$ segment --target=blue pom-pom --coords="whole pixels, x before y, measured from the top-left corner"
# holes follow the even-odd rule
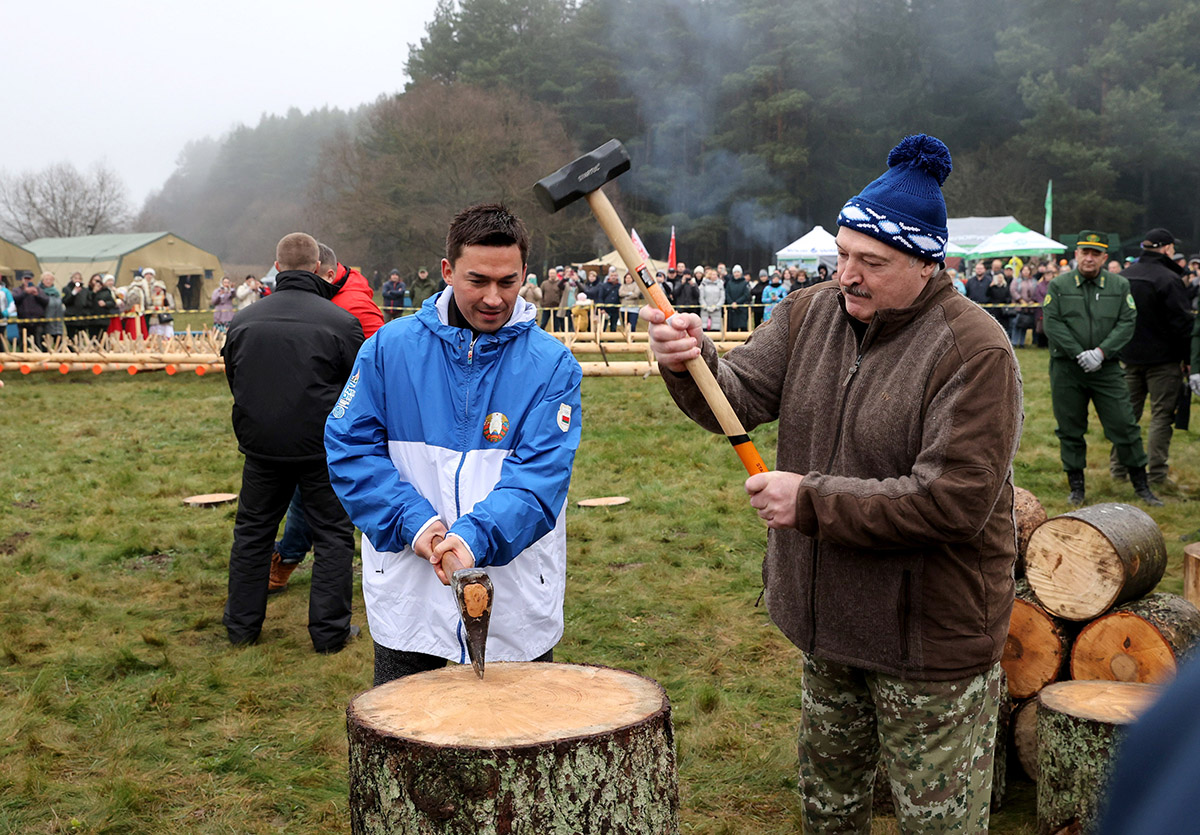
[[[947,147],[940,139],[924,134],[918,134],[905,137],[888,155],[887,163],[889,168],[909,162],[937,179],[939,186],[943,184],[952,170],[951,156]]]

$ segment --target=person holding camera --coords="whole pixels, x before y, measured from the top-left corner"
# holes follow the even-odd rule
[[[25,273],[20,286],[13,291],[13,296],[16,307],[22,348],[30,350],[41,350],[40,342],[45,329],[44,321],[49,304],[49,297],[35,281],[32,273]]]

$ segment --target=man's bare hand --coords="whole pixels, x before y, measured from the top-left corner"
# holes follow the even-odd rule
[[[650,346],[659,364],[675,372],[683,371],[688,360],[700,356],[701,351],[700,346],[703,335],[700,317],[693,313],[676,313],[668,321],[662,312],[655,307],[648,305],[640,308],[639,315],[651,324],[648,330]]]
[[[413,551],[421,558],[432,561],[435,545],[445,537],[447,529],[441,521],[437,520],[430,524],[422,533],[413,544]]]
[[[457,537],[446,537],[434,546],[433,555],[430,560],[439,579],[445,585],[449,585],[452,576],[455,571],[474,567],[474,560],[464,542]]]
[[[771,471],[750,476],[745,483],[745,489],[751,497],[750,503],[758,512],[759,517],[764,520],[769,528],[776,529],[795,527],[796,521],[796,505],[797,493],[805,476],[785,471]]]

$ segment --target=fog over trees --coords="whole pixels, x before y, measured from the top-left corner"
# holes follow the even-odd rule
[[[1047,180],[1054,179],[1054,234],[1101,227],[1136,241],[1149,226],[1166,225],[1193,251],[1200,249],[1200,111],[1199,86],[1200,5],[1186,0],[907,0],[444,0],[408,59],[409,87],[349,113],[333,110],[273,116],[219,138],[200,138],[182,151],[177,171],[144,206],[137,227],[168,228],[236,263],[262,262],[280,234],[302,227],[329,236],[344,260],[375,268],[433,266],[450,215],[470,201],[505,199],[525,218],[536,236],[531,268],[546,260],[589,257],[607,249],[583,207],[548,217],[529,200],[532,182],[614,136],[625,142],[634,165],[617,183],[624,218],[639,231],[653,253],[665,253],[671,225],[676,226],[681,256],[690,262],[724,260],[756,268],[770,262],[771,253],[818,223],[830,229],[843,202],[884,170],[887,152],[905,133],[928,132],[947,141],[955,161],[945,192],[953,216],[1010,214],[1040,230]]]

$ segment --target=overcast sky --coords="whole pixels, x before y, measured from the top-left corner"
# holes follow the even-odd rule
[[[75,0],[4,1],[0,13],[0,31],[4,32],[3,110],[6,124],[0,134],[0,170],[12,174],[68,160],[82,170],[104,160],[124,178],[134,209],[172,173],[178,153],[189,139],[221,135],[239,123],[255,125],[263,113],[283,114],[293,105],[305,111],[326,106],[348,109],[403,87],[408,46],[418,44],[436,7],[436,0],[319,0],[210,0],[200,3]]]

